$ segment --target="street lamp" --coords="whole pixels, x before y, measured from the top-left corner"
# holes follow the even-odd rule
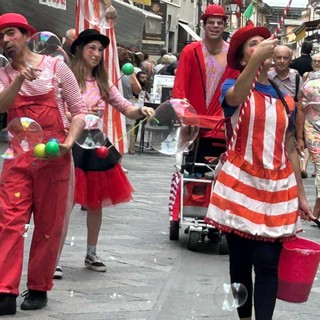
[[[233,29],[232,23],[232,19],[234,15],[237,11],[238,7],[238,4],[234,3],[230,3],[229,5],[230,15],[230,29]],[[240,21],[237,17],[236,20],[237,18],[236,23],[236,28],[239,28],[240,24]]]

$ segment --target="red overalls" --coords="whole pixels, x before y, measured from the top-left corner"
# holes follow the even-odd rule
[[[53,276],[61,244],[64,238],[65,225],[67,220],[66,209],[70,204],[70,198],[69,181],[73,182],[71,171],[73,164],[70,153],[55,159],[40,159],[33,156],[32,150],[12,160],[4,160],[0,188],[0,199],[1,203],[0,214],[0,293],[20,294],[18,290],[21,276],[23,262],[25,225],[29,223],[33,211],[34,231],[29,256],[27,288],[34,290],[48,291],[53,287]],[[62,120],[56,100],[54,88],[49,93],[35,96],[26,96],[18,95],[8,114],[9,121],[16,117],[28,117],[38,122],[44,131],[44,144],[50,138],[56,138],[63,142],[66,136]]]

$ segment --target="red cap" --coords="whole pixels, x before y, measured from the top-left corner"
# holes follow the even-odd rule
[[[263,27],[255,27],[251,25],[249,25],[244,27],[237,30],[233,35],[230,41],[230,44],[227,56],[227,62],[229,66],[233,69],[237,70],[241,70],[242,68],[239,61],[236,60],[236,55],[239,48],[242,44],[250,38],[256,36],[260,36],[264,38],[265,39],[271,37],[271,33],[270,32],[267,28]]]
[[[203,20],[211,16],[214,16],[221,17],[225,20],[227,20],[228,16],[225,13],[225,11],[222,6],[216,4],[212,4],[212,5],[207,6],[204,13],[201,15],[201,19]]]
[[[0,16],[0,30],[4,28],[11,27],[20,27],[25,29],[30,32],[30,33],[32,36],[35,32],[36,34],[36,29],[32,26],[28,24],[28,22],[25,17],[19,14],[15,13],[7,13]]]

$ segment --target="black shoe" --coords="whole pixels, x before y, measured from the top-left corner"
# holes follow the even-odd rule
[[[16,314],[16,295],[11,294],[7,293],[0,293],[0,315],[11,315]]]
[[[26,295],[25,293],[25,298],[20,307],[22,311],[23,310],[34,310],[41,309],[46,306],[47,302],[47,292],[45,291],[31,290],[27,290]]]
[[[301,171],[301,178],[304,179],[308,178],[308,175],[306,171]]]

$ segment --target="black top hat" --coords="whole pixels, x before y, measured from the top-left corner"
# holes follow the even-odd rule
[[[100,41],[103,47],[105,48],[109,45],[110,41],[110,40],[107,36],[103,35],[98,31],[94,29],[86,29],[79,34],[76,40],[72,43],[71,48],[71,53],[75,55],[76,49],[76,47],[80,45],[84,45],[92,41],[96,40]]]

